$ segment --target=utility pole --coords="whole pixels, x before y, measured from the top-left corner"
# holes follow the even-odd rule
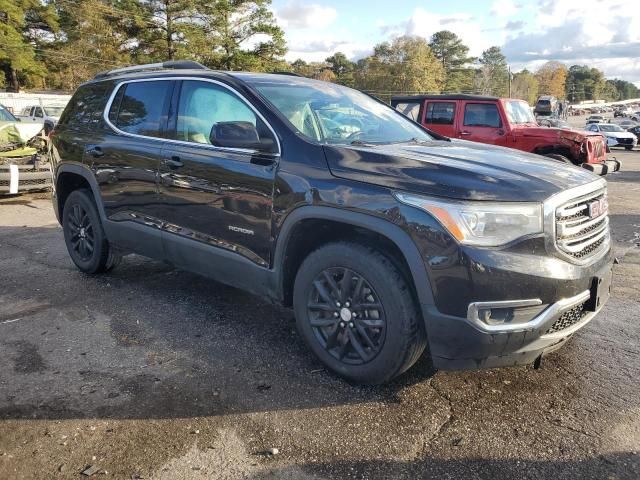
[[[508,66],[508,76],[509,78],[508,83],[509,81],[508,88],[508,97],[511,98],[512,86],[512,82],[511,69],[509,64]]]

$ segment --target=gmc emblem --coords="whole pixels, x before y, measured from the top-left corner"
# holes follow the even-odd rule
[[[596,218],[607,213],[608,209],[608,202],[606,197],[602,197],[604,198],[599,199],[588,204],[589,212],[589,217],[592,219]]]

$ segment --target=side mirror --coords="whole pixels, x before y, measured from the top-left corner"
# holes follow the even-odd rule
[[[212,145],[229,148],[235,148],[250,149],[268,152],[273,151],[273,140],[269,139],[260,139],[256,126],[249,122],[243,121],[230,121],[228,122],[219,122],[213,125],[210,134],[210,141]]]

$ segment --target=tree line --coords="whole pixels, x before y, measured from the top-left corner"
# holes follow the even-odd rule
[[[498,46],[487,49],[477,58],[469,55],[470,48],[454,33],[443,29],[427,39],[415,36],[402,36],[375,46],[372,54],[354,62],[338,51],[323,62],[284,61],[287,48],[283,32],[270,9],[271,0],[0,0],[0,68],[4,74],[0,78],[0,86],[10,89],[33,88],[71,90],[100,71],[126,65],[158,62],[175,59],[195,60],[212,69],[262,71],[266,72],[285,71],[355,87],[386,100],[394,93],[472,93],[521,98],[534,103],[538,95],[548,94],[574,102],[593,99],[618,100],[640,97],[639,89],[627,81],[606,79],[603,72],[593,67],[575,65],[568,68],[560,62],[548,62],[533,73],[527,70],[511,74],[505,57]]]

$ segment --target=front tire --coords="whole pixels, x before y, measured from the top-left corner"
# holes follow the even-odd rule
[[[65,201],[62,218],[63,233],[68,252],[72,260],[79,270],[85,273],[94,274],[105,272],[113,268],[118,264],[121,257],[114,252],[106,238],[94,200],[90,190],[80,189],[72,192]]]
[[[328,244],[311,253],[302,263],[295,278],[293,300],[298,330],[315,355],[331,370],[351,381],[363,384],[377,384],[386,382],[407,370],[418,360],[426,347],[426,333],[407,280],[386,256],[375,250],[356,244],[343,242]]]

